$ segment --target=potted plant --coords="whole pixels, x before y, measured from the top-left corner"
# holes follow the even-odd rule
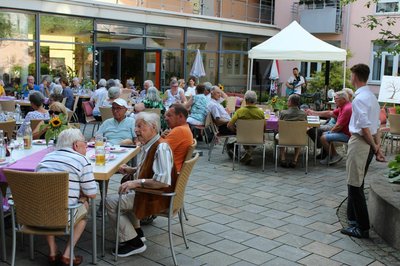
[[[54,140],[54,144],[56,144],[59,134],[64,130],[68,128],[68,126],[67,117],[63,114],[59,114],[61,115],[55,116],[48,121],[48,123],[40,126],[40,131],[46,130],[45,137],[47,146],[50,140]]]

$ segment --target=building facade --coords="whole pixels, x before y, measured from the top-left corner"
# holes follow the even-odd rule
[[[246,88],[247,66],[247,50],[277,33],[278,29],[274,25],[274,0],[256,1],[170,0],[142,1],[115,0],[81,1],[26,0],[12,1],[0,0],[0,77],[6,83],[6,87],[18,86],[25,83],[27,75],[34,75],[38,84],[45,75],[56,76],[80,77],[86,80],[94,80],[116,78],[123,82],[130,78],[135,80],[136,85],[141,86],[144,80],[152,79],[158,88],[166,88],[172,76],[188,79],[197,49],[201,50],[206,76],[199,81],[209,81],[216,84],[220,83],[233,90],[242,90]]]

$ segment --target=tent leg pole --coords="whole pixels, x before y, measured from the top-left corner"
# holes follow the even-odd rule
[[[250,72],[248,74],[249,81],[249,85],[248,90],[252,90],[252,81],[253,65],[253,59],[251,59],[250,66]]]

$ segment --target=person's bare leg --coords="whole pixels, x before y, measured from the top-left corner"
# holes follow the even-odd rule
[[[280,161],[285,161],[285,158],[286,148],[282,147],[278,148],[280,149]]]
[[[56,256],[57,254],[57,246],[55,240],[55,236],[46,236],[46,238],[49,248],[49,256]]]
[[[324,134],[323,137],[322,135],[320,139],[324,150],[328,153],[329,151],[329,146],[331,146],[331,157],[336,156],[337,154],[336,150],[332,142],[331,143],[326,140],[326,136]]]
[[[295,148],[294,158],[293,162],[296,163],[297,163],[300,152],[300,148]]]
[[[86,226],[87,222],[87,220],[86,219],[81,219],[76,225],[75,223],[74,229],[73,242],[73,246],[74,248],[76,244],[83,232]],[[63,255],[65,258],[69,258],[70,256],[70,241],[68,241],[66,248]]]

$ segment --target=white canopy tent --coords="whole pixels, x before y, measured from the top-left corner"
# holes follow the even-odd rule
[[[295,21],[294,21],[281,31],[266,41],[252,48],[248,53],[249,63],[247,86],[251,91],[253,67],[253,59],[283,60],[304,61],[318,62],[316,61],[343,61],[344,77],[343,87],[345,86],[346,58],[346,50],[336,47],[317,38],[308,32]]]

